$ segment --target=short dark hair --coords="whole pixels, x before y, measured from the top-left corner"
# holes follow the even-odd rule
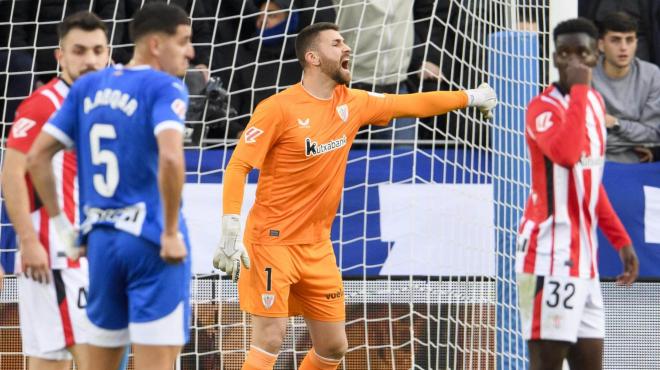
[[[320,32],[328,30],[332,30],[339,31],[339,26],[333,23],[325,22],[318,22],[310,25],[302,29],[296,38],[295,43],[295,50],[297,58],[302,67],[304,68],[306,64],[305,57],[306,52],[311,48]]]
[[[131,39],[134,43],[145,35],[158,32],[167,34],[171,36],[175,34],[179,25],[191,25],[190,19],[184,10],[178,6],[159,2],[153,2],[145,5],[139,10],[135,14],[129,28]]]
[[[72,29],[81,29],[90,32],[99,29],[103,31],[107,39],[108,31],[106,26],[100,18],[93,13],[86,11],[80,11],[64,18],[62,22],[57,27],[58,40],[62,40]]]
[[[582,33],[586,34],[595,40],[599,39],[598,38],[598,30],[594,23],[590,20],[586,18],[580,17],[571,19],[561,22],[554,28],[553,33],[553,39],[556,43],[558,36],[565,34]]]
[[[617,32],[633,32],[637,33],[638,29],[638,24],[637,20],[626,12],[619,11],[617,12],[612,12],[607,14],[599,23],[600,36],[603,37],[608,31]]]

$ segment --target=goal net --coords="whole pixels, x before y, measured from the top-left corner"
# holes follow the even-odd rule
[[[345,294],[349,348],[341,369],[523,369],[526,356],[520,331],[514,276],[515,229],[528,189],[529,179],[523,134],[524,105],[548,82],[548,1],[487,0],[416,1],[304,0],[267,2],[268,16],[253,12],[261,1],[196,0],[172,2],[183,3],[191,14],[196,54],[194,66],[205,65],[215,79],[208,81],[203,67],[192,69],[185,78],[191,94],[186,143],[187,181],[183,206],[192,235],[194,276],[192,287],[193,307],[191,341],[184,349],[178,366],[182,369],[239,369],[251,339],[250,317],[239,310],[236,286],[211,269],[211,255],[219,238],[223,173],[238,138],[257,102],[299,81],[301,72],[292,50],[296,32],[308,23],[337,20],[352,51],[353,87],[388,93],[473,88],[486,81],[498,91],[500,102],[492,121],[484,121],[473,108],[423,120],[400,119],[385,127],[366,127],[360,133],[350,155],[343,196],[331,234],[337,262],[345,280],[344,291],[327,294]],[[10,38],[28,32],[27,43],[0,44],[3,134],[6,138],[15,106],[41,80],[51,77],[57,68],[51,57],[56,44],[45,37],[61,17],[47,20],[34,14],[45,10],[42,2],[36,0],[29,19],[17,18],[21,2],[0,2],[0,30]],[[25,369],[18,326],[16,281],[10,274],[0,296],[0,369]],[[131,53],[127,33],[132,3],[95,1],[88,6],[109,23],[114,62],[128,62]],[[302,318],[292,318],[276,369],[295,369],[312,345]],[[11,271],[16,243],[4,209],[0,232],[3,266]],[[258,174],[249,175],[243,218],[253,199]]]

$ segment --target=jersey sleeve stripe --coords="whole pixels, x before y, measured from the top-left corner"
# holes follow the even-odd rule
[[[41,91],[41,94],[47,97],[52,103],[56,110],[59,110],[61,106],[60,102],[58,98],[52,91],[48,90],[45,90]]]
[[[64,81],[60,80],[54,86],[54,88],[61,97],[65,99],[68,94],[69,90],[69,88]]]
[[[182,133],[183,133],[184,129],[184,125],[180,122],[172,120],[168,120],[158,123],[154,128],[154,135],[156,136],[161,132],[165,130],[172,129],[174,129]]]
[[[41,131],[43,131],[49,134],[66,146],[68,148],[73,147],[74,142],[68,135],[58,128],[50,123],[46,123]]]
[[[556,100],[551,98],[544,95],[543,94],[540,98],[542,102],[543,101],[549,103],[556,107],[558,109],[562,109],[562,107]]]

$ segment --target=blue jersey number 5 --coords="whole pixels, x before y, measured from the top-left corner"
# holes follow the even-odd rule
[[[93,179],[93,184],[95,189],[100,195],[108,198],[113,196],[119,183],[119,170],[117,157],[111,150],[101,149],[101,139],[116,139],[116,132],[114,126],[110,124],[95,123],[90,130],[90,139],[91,157],[93,165],[105,165],[105,174],[94,174]]]

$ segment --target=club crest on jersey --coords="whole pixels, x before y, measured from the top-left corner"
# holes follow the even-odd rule
[[[562,326],[563,317],[560,314],[550,315],[551,322],[555,329],[560,329]]]
[[[553,126],[553,121],[551,120],[552,114],[551,112],[544,112],[536,117],[536,129],[538,132],[542,132],[546,131]]]
[[[301,128],[308,128],[310,124],[310,119],[308,118],[303,119],[299,118],[298,117],[297,122]]]
[[[346,145],[347,141],[346,135],[344,135],[338,139],[332,140],[326,143],[319,144],[311,139],[309,137],[305,139],[305,153],[307,157],[315,156],[324,154],[328,152],[336,150]]]
[[[250,127],[245,131],[244,135],[244,139],[246,143],[256,143],[256,138],[261,135],[264,131],[255,127]]]
[[[274,303],[275,299],[275,295],[273,294],[269,294],[265,293],[261,295],[262,301],[262,303],[265,308],[266,309],[270,309]]]
[[[343,122],[347,122],[349,115],[348,106],[345,104],[339,105],[336,109],[339,116]]]
[[[182,120],[185,120],[186,112],[186,104],[180,99],[176,99],[172,102],[171,107],[172,111]]]

